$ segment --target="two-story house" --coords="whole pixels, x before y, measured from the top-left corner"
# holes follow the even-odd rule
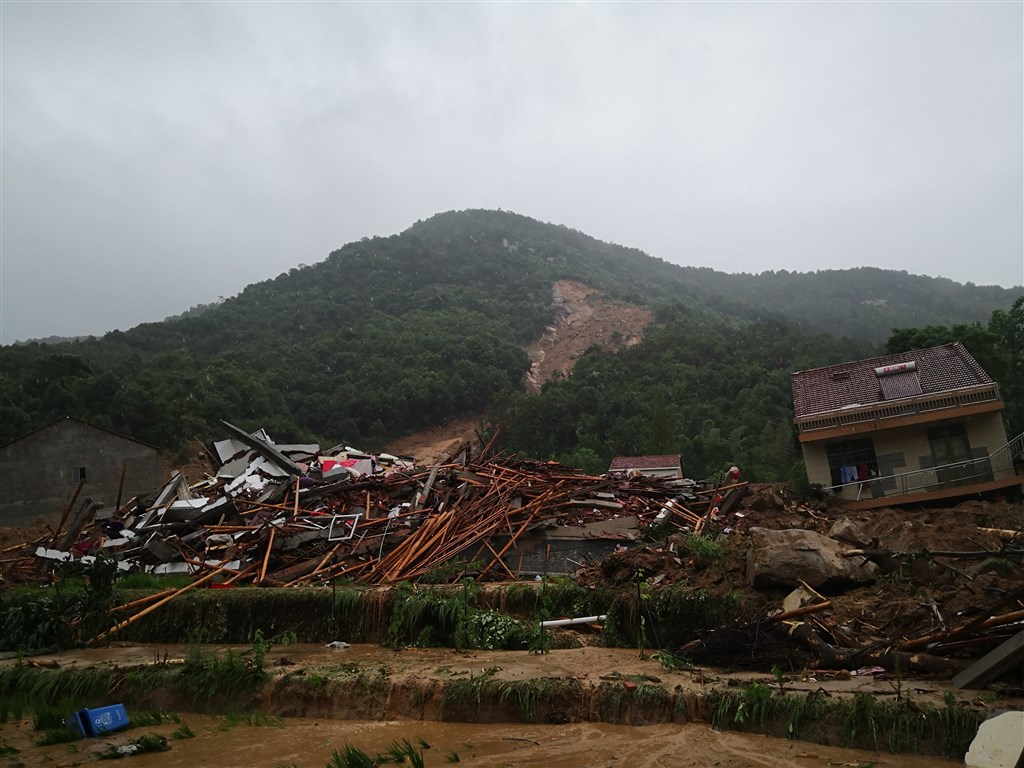
[[[857,508],[928,501],[1021,486],[1015,462],[1024,447],[1024,435],[1008,444],[1001,413],[1004,406],[995,383],[959,342],[941,346],[793,373],[792,389],[796,423],[809,481],[831,490]]]

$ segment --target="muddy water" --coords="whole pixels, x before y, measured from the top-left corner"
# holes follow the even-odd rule
[[[221,719],[185,714],[182,718],[197,736],[187,740],[170,740],[169,752],[135,755],[118,764],[125,768],[323,768],[346,743],[373,754],[385,751],[393,740],[424,738],[432,746],[423,754],[427,768],[450,765],[445,755],[457,754],[461,765],[477,768],[502,768],[516,766],[543,766],[547,768],[703,768],[710,765],[725,768],[818,768],[823,766],[934,768],[961,764],[930,757],[894,756],[714,730],[702,725],[619,726],[606,724],[538,725],[484,725],[414,721],[387,721],[379,722],[296,719],[283,720],[283,727],[230,725]],[[171,723],[73,743],[41,747],[34,745],[30,722],[0,725],[0,740],[22,751],[0,757],[1,768],[67,768],[89,764],[109,765],[92,755],[110,744],[122,745],[148,732],[169,736],[180,725]]]

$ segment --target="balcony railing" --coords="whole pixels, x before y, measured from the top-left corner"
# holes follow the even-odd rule
[[[922,395],[877,403],[806,415],[795,419],[799,433],[876,421],[881,421],[915,415],[922,413],[956,408],[979,403],[1000,400],[996,384],[988,384],[928,395]]]
[[[1024,453],[1024,433],[987,456],[904,473],[875,477],[866,480],[837,485],[825,489],[833,492],[845,499],[861,501],[866,498],[885,498],[944,490],[1013,477],[1016,473],[1015,460]]]

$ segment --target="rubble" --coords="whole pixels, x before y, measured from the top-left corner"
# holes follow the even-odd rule
[[[406,581],[511,580],[551,573],[572,573],[583,586],[602,588],[707,590],[711,600],[739,600],[743,618],[670,650],[703,663],[731,666],[809,665],[831,669],[885,668],[953,674],[1019,633],[1024,622],[1019,506],[966,502],[955,509],[849,511],[791,498],[780,487],[744,483],[711,489],[693,481],[612,474],[591,477],[559,464],[494,454],[489,444],[474,456],[466,446],[431,467],[402,456],[366,454],[347,446],[278,445],[262,430],[250,434],[225,424],[229,436],[212,447],[218,468],[193,485],[177,474],[148,499],[130,499],[117,509],[102,509],[87,497],[69,504],[59,525],[29,543],[3,549],[0,576],[5,584],[46,581],[60,563],[88,563],[101,555],[113,559],[122,570],[192,576],[186,588],[165,590],[117,609],[118,629],[197,586],[317,586],[342,578],[373,585]]]
[[[532,461],[490,454],[489,447],[474,459],[466,448],[445,463],[423,468],[407,457],[363,453],[347,446],[277,445],[263,429],[250,434],[224,421],[229,438],[214,443],[211,453],[220,463],[215,472],[192,486],[178,473],[149,499],[131,499],[116,510],[105,510],[87,497],[75,511],[70,504],[58,528],[6,562],[5,581],[38,581],[50,566],[62,562],[88,563],[98,555],[114,559],[121,570],[209,577],[215,571],[221,583],[290,586],[323,584],[342,576],[373,584],[419,579],[445,566],[450,570],[449,581],[468,575],[481,579],[514,579],[523,574],[523,543],[537,531],[549,539],[570,528],[578,538],[630,543],[652,524],[683,531],[701,531],[726,497],[690,481],[618,476],[586,476],[554,462]]]

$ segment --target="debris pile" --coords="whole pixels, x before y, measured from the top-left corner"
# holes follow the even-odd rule
[[[768,486],[751,486],[751,492],[717,521],[714,532],[687,550],[687,539],[670,535],[664,543],[614,553],[578,575],[582,584],[613,587],[641,577],[652,590],[677,585],[706,590],[720,600],[741,599],[740,617],[672,650],[693,661],[723,667],[781,668],[806,666],[890,675],[905,672],[952,674],[968,662],[1012,641],[1024,628],[1024,515],[1019,505],[971,500],[953,508],[907,510],[891,508],[852,513],[840,507],[817,508]],[[721,548],[707,554],[708,544]]]
[[[344,445],[322,451],[318,445],[276,445],[263,430],[250,434],[223,421],[231,437],[214,444],[212,453],[221,464],[215,474],[192,486],[178,473],[150,499],[133,499],[109,512],[87,498],[74,510],[74,499],[57,529],[6,560],[6,581],[36,580],[53,564],[72,561],[86,563],[100,555],[115,559],[122,570],[164,574],[217,575],[217,583],[283,586],[322,584],[340,576],[377,584],[418,579],[443,569],[448,581],[470,574],[479,579],[517,579],[522,573],[522,545],[533,531],[575,526],[581,535],[632,540],[653,524],[680,531],[701,531],[737,499],[745,484],[718,491],[702,489],[695,481],[620,476],[586,476],[554,462],[531,461],[490,454],[488,445],[476,459],[466,449],[448,463],[422,468],[406,457],[364,454]],[[588,531],[588,525],[618,519],[626,525],[600,534]]]

